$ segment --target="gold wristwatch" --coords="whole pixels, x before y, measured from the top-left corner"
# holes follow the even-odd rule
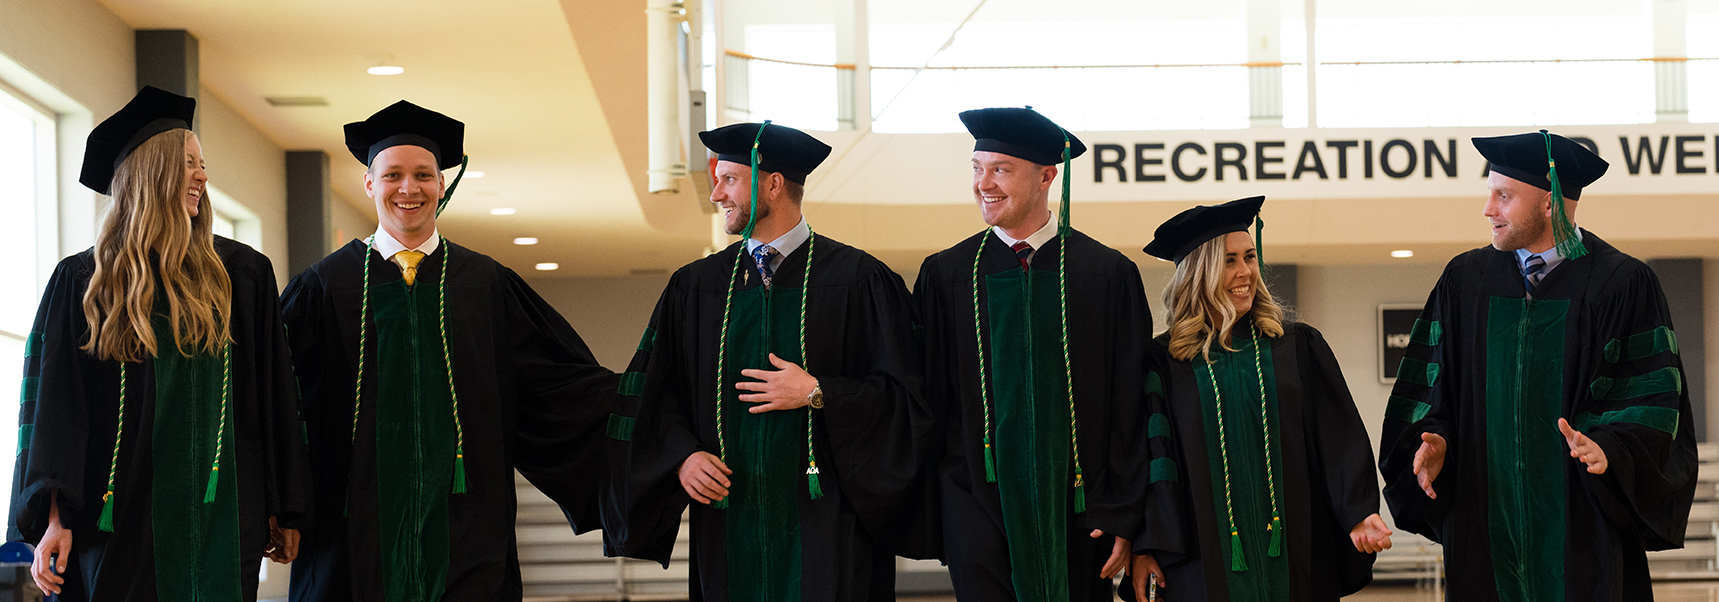
[[[814,390],[806,396],[811,408],[820,409],[824,408],[824,395],[821,389],[821,385],[815,381]]]

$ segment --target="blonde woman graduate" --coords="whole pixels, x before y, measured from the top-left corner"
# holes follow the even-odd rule
[[[201,145],[190,128],[196,101],[148,86],[89,135],[80,182],[114,201],[93,248],[60,261],[44,293],[27,345],[9,538],[37,544],[32,576],[39,587],[68,601],[254,601],[262,555],[283,563],[293,560],[309,506],[309,478],[294,385],[272,266],[267,258],[244,244],[214,235]]]
[[[1161,225],[1145,253],[1176,263],[1176,272],[1163,293],[1169,314],[1168,331],[1157,338],[1168,354],[1166,370],[1148,373],[1147,382],[1162,381],[1171,416],[1150,416],[1149,438],[1169,437],[1180,449],[1180,507],[1177,518],[1147,516],[1148,527],[1179,529],[1186,554],[1161,566],[1150,552],[1136,557],[1133,570],[1160,579],[1164,599],[1231,601],[1335,600],[1368,584],[1376,552],[1390,547],[1390,532],[1379,515],[1380,498],[1368,437],[1334,355],[1320,333],[1311,326],[1289,320],[1262,280],[1257,242],[1246,231],[1257,219],[1263,196],[1189,209]]]

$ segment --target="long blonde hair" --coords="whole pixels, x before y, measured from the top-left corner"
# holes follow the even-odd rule
[[[92,332],[81,348],[102,360],[140,361],[147,357],[158,357],[160,350],[152,324],[159,281],[177,350],[188,357],[192,352],[218,353],[230,340],[229,320],[233,286],[213,245],[212,225],[213,213],[207,194],[201,196],[198,216],[190,217],[182,202],[191,184],[184,170],[186,140],[193,134],[189,130],[177,129],[157,134],[140,145],[116,169],[112,185],[113,205],[94,246],[95,270],[83,300],[83,311]]]
[[[1197,354],[1209,361],[1214,342],[1227,351],[1234,351],[1229,342],[1237,317],[1234,307],[1223,291],[1227,288],[1223,277],[1227,235],[1220,235],[1195,248],[1177,266],[1173,277],[1162,293],[1169,312],[1168,347],[1171,357],[1179,361],[1189,361]],[[1282,335],[1285,312],[1275,301],[1266,287],[1262,277],[1256,272],[1251,283],[1255,292],[1250,313],[1254,324],[1266,336],[1275,338]]]

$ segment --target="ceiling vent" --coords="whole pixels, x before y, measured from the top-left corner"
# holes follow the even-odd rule
[[[321,107],[330,105],[327,99],[319,96],[276,96],[274,97],[265,97],[265,99],[271,106],[278,107]]]

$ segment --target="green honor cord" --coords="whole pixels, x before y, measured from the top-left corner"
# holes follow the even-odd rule
[[[444,237],[437,236],[444,253],[440,276],[437,283],[437,299],[438,327],[447,375],[456,437],[456,446],[451,491],[454,495],[468,492],[463,450],[463,434],[446,327],[446,282],[452,251],[451,246]],[[370,264],[371,254],[374,249],[374,235],[365,240],[366,245],[362,275],[360,329],[358,344],[358,362],[352,428],[349,443],[355,443],[362,403],[365,351],[367,330]]]
[[[1070,415],[1070,431],[1074,473],[1075,513],[1084,513],[1086,509],[1084,479],[1080,461],[1069,338],[1066,279],[1067,273],[1066,259],[1068,236],[1072,231],[1070,224],[1070,182],[1071,144],[1065,130],[1062,155],[1063,177],[1062,197],[1058,222],[1059,254],[1059,306],[1061,325],[1061,346]],[[972,272],[972,294],[983,425],[983,456],[986,472],[986,482],[994,483],[997,479],[991,432],[991,415],[988,393],[988,375],[979,298],[979,265],[986,243],[988,230],[981,232]]]
[[[1575,259],[1586,255],[1587,251],[1580,241],[1574,225],[1566,212],[1562,187],[1553,155],[1551,138],[1547,130],[1541,129],[1541,133],[1545,142],[1549,172],[1551,203],[1553,215],[1552,220],[1556,248],[1561,256],[1568,259]]]
[[[1256,376],[1260,386],[1260,404],[1265,453],[1265,464],[1272,518],[1266,527],[1269,533],[1268,556],[1273,558],[1281,556],[1282,544],[1282,518],[1278,507],[1271,451],[1271,437],[1269,429],[1269,417],[1263,372],[1261,366],[1261,342],[1258,331],[1250,320],[1250,334],[1253,339]],[[1207,370],[1211,383],[1216,410],[1225,496],[1225,507],[1228,521],[1231,552],[1230,570],[1234,572],[1244,572],[1248,570],[1235,521],[1231,493],[1232,489],[1227,451],[1227,440],[1220,387],[1213,365],[1208,360]]]
[[[737,252],[725,296],[718,346],[716,405],[716,420],[718,444],[718,456],[726,465],[726,439],[724,429],[723,401],[728,391],[724,378],[727,335],[736,283],[742,271],[745,253]],[[806,319],[812,261],[815,248],[816,234],[808,228],[808,256],[802,284],[798,334],[801,362],[809,374],[809,358],[806,345]],[[765,120],[760,126],[750,153],[751,189],[748,224],[741,234],[742,241],[750,239],[756,225],[758,200],[760,152],[759,147],[764,129],[770,124],[771,120]],[[806,471],[809,495],[814,500],[823,497],[813,442],[813,413],[808,406],[806,427],[808,467]],[[728,509],[730,499],[726,497],[713,503],[712,508]]]
[[[126,362],[120,361],[119,366],[120,384],[118,402],[118,415],[106,491],[102,497],[103,507],[98,519],[98,530],[105,532],[114,532],[113,518],[117,469],[125,421],[124,415],[127,378]],[[231,342],[222,347],[222,393],[213,459],[203,501],[206,504],[213,503],[216,496],[219,479],[220,458],[224,447],[224,431],[230,394],[231,370],[230,366]]]

